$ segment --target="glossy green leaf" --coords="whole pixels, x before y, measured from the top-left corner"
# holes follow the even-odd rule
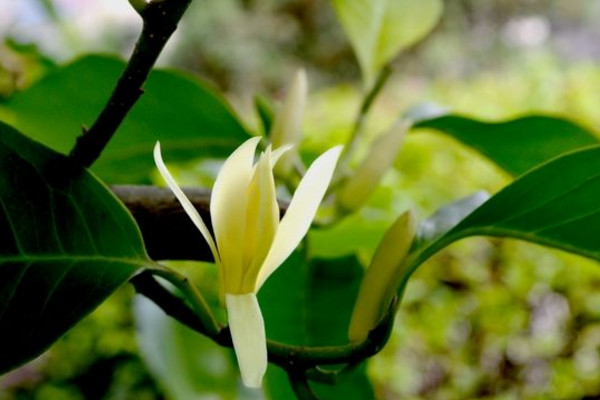
[[[272,339],[298,345],[334,345],[347,343],[347,330],[353,306],[363,274],[363,269],[354,256],[335,259],[304,261],[300,254],[294,253],[265,284],[258,295],[266,326],[267,336]]]
[[[140,234],[132,218],[117,199],[89,173],[71,164],[68,159],[27,138],[8,126],[0,123],[0,268],[0,373],[5,372],[37,356],[140,269],[151,262],[146,255]]]
[[[430,217],[422,222],[419,228],[418,236],[417,240],[422,241],[427,241],[431,242],[436,240],[446,233],[477,208],[491,197],[486,191],[479,191],[472,195],[456,201],[441,208]]]
[[[306,338],[307,332],[306,322],[304,314],[299,312],[289,312],[293,309],[300,310],[306,308],[307,289],[309,284],[307,267],[301,254],[294,252],[265,283],[258,293],[259,302],[265,322],[266,333],[268,338],[286,343],[300,345],[307,344]]]
[[[403,49],[417,42],[430,32],[437,23],[442,14],[443,8],[443,2],[439,0],[332,0],[338,17],[353,47],[362,70],[366,86],[370,87],[373,83],[378,71]]]
[[[600,147],[595,146],[566,154],[547,163],[527,173],[495,195],[438,238],[431,241],[425,241],[415,249],[406,264],[406,270],[403,286],[414,270],[428,258],[443,248],[460,239],[471,236],[490,236],[515,238],[560,249],[600,261]]]
[[[259,293],[259,299],[269,338],[297,345],[334,345],[347,343],[347,332],[354,303],[363,273],[363,269],[354,256],[327,260],[313,260],[306,262],[300,253],[294,253],[265,284]],[[336,386],[312,385],[321,399],[357,399],[374,398],[373,390],[363,367],[358,369]],[[274,399],[289,399],[292,392],[287,377],[280,369],[270,366],[266,378],[267,393]]]
[[[199,80],[181,73],[170,71],[154,71],[150,75],[144,89],[144,93],[93,168],[98,175],[109,183],[132,183],[148,181],[155,168],[151,155],[154,143],[160,139],[165,158],[173,161],[216,156],[226,156],[250,136],[225,100]],[[68,153],[84,125],[89,126],[104,106],[125,64],[118,59],[102,56],[87,56],[63,67],[50,74],[29,89],[16,95],[2,106],[1,117],[31,137],[62,153]]]
[[[519,175],[536,166],[566,152],[599,143],[598,137],[588,130],[570,121],[556,117],[544,116],[527,116],[508,121],[496,122],[486,122],[457,115],[445,115],[422,119],[416,123],[415,127],[435,129],[451,136],[468,146],[473,148],[508,172],[513,175]]]

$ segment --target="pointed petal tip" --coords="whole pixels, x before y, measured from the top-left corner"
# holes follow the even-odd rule
[[[319,156],[311,165],[300,182],[295,192],[285,215],[281,220],[270,250],[262,266],[254,290],[259,290],[266,280],[287,258],[298,245],[309,229],[314,217],[330,183],[342,150],[342,146],[335,146]]]
[[[333,158],[334,157],[339,158],[343,149],[343,145],[337,145],[325,152],[327,153],[331,153]]]
[[[242,145],[238,146],[241,147],[246,145],[250,146],[254,146],[256,148],[257,145],[258,147],[258,143],[263,139],[259,136],[253,136],[245,141]]]
[[[159,164],[159,160],[162,161],[161,152],[161,148],[159,140],[158,142],[157,140],[153,149],[153,154],[155,162],[155,164]]]
[[[298,92],[298,96],[306,97],[308,90],[308,83],[307,76],[305,68],[300,68],[296,71],[293,84],[293,88]]]
[[[158,170],[172,192],[178,200],[186,213],[199,230],[209,246],[215,262],[219,262],[219,255],[215,244],[209,231],[198,212],[179,186],[167,168],[162,158],[160,143],[157,141],[154,147],[153,156]]]
[[[283,145],[278,147],[274,150],[272,151],[271,156],[271,168],[273,168],[284,154],[291,150],[295,147],[293,144],[285,144]]]

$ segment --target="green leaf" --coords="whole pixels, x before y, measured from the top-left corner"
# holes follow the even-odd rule
[[[432,255],[443,248],[460,239],[471,236],[486,236],[509,237],[560,249],[600,261],[600,147],[596,146],[572,152],[551,161],[527,173],[495,195],[436,240],[422,242],[409,257],[405,266],[406,270],[401,290],[414,270]]]
[[[298,345],[335,345],[348,343],[347,332],[354,303],[364,270],[354,256],[335,259],[305,261],[301,254],[295,252],[265,284],[258,295],[266,326],[267,336],[272,339]]]
[[[306,337],[307,333],[305,316],[303,312],[289,312],[293,309],[306,310],[308,275],[307,267],[301,254],[294,252],[265,283],[258,293],[259,302],[265,323],[267,338],[291,344],[303,345],[307,343]]]
[[[37,356],[140,269],[149,263],[137,226],[121,203],[99,182],[89,173],[71,164],[68,159],[27,138],[8,126],[0,123],[0,262],[0,373],[5,372]]]
[[[265,284],[259,293],[259,299],[266,326],[267,336],[271,339],[299,345],[334,345],[348,343],[347,334],[351,314],[363,273],[363,269],[354,256],[335,259],[305,261],[300,253],[294,253]],[[374,398],[373,390],[364,368],[360,368],[334,386],[312,385],[320,399],[359,399]],[[292,393],[286,375],[277,368],[269,367],[266,379],[267,391],[273,399],[289,399]]]
[[[271,131],[275,115],[273,105],[271,101],[268,97],[262,96],[256,96],[254,99],[254,107],[261,124],[263,134],[267,137]]]
[[[429,33],[437,23],[442,14],[443,8],[443,2],[439,0],[332,0],[338,17],[354,49],[363,73],[365,83],[367,87],[371,87],[378,72],[402,50],[417,42]]]
[[[438,239],[459,223],[463,219],[491,197],[486,191],[479,191],[472,195],[451,203],[441,208],[430,217],[421,223],[418,234],[418,240],[423,241],[433,241]]]
[[[204,157],[220,157],[228,155],[250,136],[225,100],[204,83],[192,77],[172,71],[153,71],[144,88],[145,93],[128,116],[100,158],[93,166],[93,171],[109,183],[140,183],[149,182],[150,174],[155,170],[151,155],[154,143],[160,139],[165,158],[175,162]],[[16,95],[3,105],[4,119],[31,137],[56,150],[65,154],[69,152],[84,125],[89,126],[103,107],[125,65],[123,61],[103,56],[87,56],[63,67],[48,75],[29,89]]]
[[[598,137],[588,130],[570,121],[556,117],[544,116],[526,116],[512,120],[499,122],[485,122],[458,115],[446,115],[423,119],[416,123],[415,128],[431,128],[450,135],[464,144],[475,149],[512,175],[519,175],[538,165],[566,152],[599,143]]]

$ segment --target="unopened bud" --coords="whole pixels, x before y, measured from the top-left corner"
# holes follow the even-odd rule
[[[360,165],[354,173],[340,190],[338,194],[338,203],[345,211],[353,211],[361,207],[367,200],[374,191],[385,173],[392,165],[401,147],[404,136],[411,124],[408,120],[402,119],[395,124],[390,130],[383,134],[374,142]]]
[[[287,175],[293,166],[294,158],[297,157],[297,145],[300,141],[302,137],[302,125],[306,103],[308,88],[306,74],[304,70],[300,69],[296,74],[293,81],[288,90],[282,107],[276,115],[270,134],[270,140],[274,150],[285,145],[293,145],[294,149],[283,156],[276,167],[275,172],[280,175]]]
[[[403,270],[404,262],[410,250],[416,231],[416,224],[413,211],[409,210],[400,216],[386,232],[375,253],[361,283],[352,315],[348,335],[350,341],[361,341],[367,338],[369,332],[377,326],[387,311],[395,294]]]

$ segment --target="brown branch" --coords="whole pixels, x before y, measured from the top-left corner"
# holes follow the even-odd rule
[[[141,231],[149,255],[156,260],[188,260],[211,261],[212,257],[209,247],[199,232],[169,189],[150,186],[120,185],[111,187],[112,190],[131,212]],[[209,210],[210,192],[205,189],[185,189],[184,191],[199,212],[205,222],[211,230],[211,222]],[[286,204],[281,202],[281,213],[285,212]]]
[[[148,254],[155,260],[188,260],[211,261],[212,257],[209,247],[199,232],[169,189],[150,186],[113,186],[111,189],[130,211],[140,228]],[[210,226],[209,204],[210,198],[210,192],[202,189],[186,189],[185,193],[196,207],[206,224]]]
[[[129,112],[143,93],[142,87],[148,76],[153,66],[168,40],[176,29],[179,21],[192,0],[163,0],[150,2],[140,13],[143,20],[143,28],[132,55],[115,88],[109,100],[89,130],[84,130],[83,134],[79,136],[69,156],[78,163],[86,167],[91,166],[109,142]]]

